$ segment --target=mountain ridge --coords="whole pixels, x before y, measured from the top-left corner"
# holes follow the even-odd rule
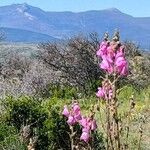
[[[105,31],[112,33],[117,28],[121,32],[121,36],[123,40],[131,40],[136,42],[142,45],[142,47],[149,47],[150,45],[150,17],[134,17],[130,15],[126,14],[122,12],[116,8],[110,8],[102,10],[93,10],[78,12],[69,12],[71,11],[59,12],[45,11],[41,9],[27,4],[26,2],[22,4],[14,4],[0,7],[0,27],[10,28],[14,29],[19,29],[27,31],[35,32],[35,33],[47,35],[51,37],[61,39],[73,36],[79,33],[87,34],[91,32],[97,32],[101,37]]]

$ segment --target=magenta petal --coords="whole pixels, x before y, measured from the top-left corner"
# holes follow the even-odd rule
[[[127,62],[126,61],[123,57],[118,57],[115,63],[115,64],[117,67],[120,66],[126,65]]]
[[[96,120],[92,120],[91,126],[91,130],[95,130],[97,127]]]
[[[87,119],[85,117],[82,117],[81,121],[80,119],[80,125],[84,127],[86,127],[87,123]]]
[[[126,66],[124,66],[121,71],[120,74],[121,75],[122,75],[126,76],[128,73],[128,67]]]
[[[105,70],[106,71],[111,74],[113,71],[113,60],[110,60],[112,59],[107,56],[104,56],[102,61],[100,65],[100,68]]]
[[[91,130],[87,128],[83,128],[82,131],[82,132],[86,132],[89,133],[90,131]]]
[[[87,143],[89,142],[90,136],[89,132],[82,132],[80,139],[81,140],[82,140]]]
[[[76,121],[74,117],[70,115],[68,118],[67,124],[68,123],[69,125],[73,125],[77,122]]]
[[[101,56],[102,54],[101,50],[98,50],[96,53],[97,56]]]
[[[97,97],[103,98],[105,95],[104,90],[100,87],[99,86],[98,91],[96,94]]]
[[[80,105],[79,107],[78,103],[74,103],[72,106],[73,111],[74,113],[78,113],[80,110]]]
[[[118,51],[115,59],[115,69],[116,73],[120,74],[118,75],[123,75],[124,76],[128,74],[128,64],[126,60],[122,51],[124,50],[121,51],[121,49],[119,53]]]
[[[108,61],[105,59],[104,58],[100,65],[101,69],[107,70],[109,67]]]
[[[124,54],[121,52],[117,52],[116,57],[115,55],[115,59],[119,58],[120,57],[124,57]]]
[[[75,115],[74,116],[74,117],[76,120],[77,121],[81,120],[82,118],[80,113],[79,113]]]
[[[79,107],[78,103],[74,103],[72,106],[72,112],[77,122],[78,121],[82,119],[80,109],[80,105]]]
[[[68,109],[66,105],[65,104],[64,109],[62,113],[64,116],[68,117],[69,115],[70,114]]]
[[[96,54],[97,56],[104,57],[102,56],[107,54],[107,49],[108,45],[106,41],[103,41],[100,45],[100,47]]]

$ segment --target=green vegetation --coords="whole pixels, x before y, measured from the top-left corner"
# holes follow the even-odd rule
[[[103,150],[106,142],[106,136],[102,126],[106,122],[105,118],[106,112],[104,102],[98,101],[95,95],[97,88],[101,83],[105,73],[99,69],[97,58],[95,56],[99,41],[98,37],[94,34],[89,37],[75,37],[62,44],[63,43],[42,43],[37,47],[34,45],[8,45],[4,42],[0,47],[0,120],[0,150],[30,150],[28,146],[32,145],[36,150],[56,150],[61,149],[66,150],[70,150],[69,146],[71,141],[69,136],[70,130],[65,117],[62,116],[62,111],[65,104],[70,105],[73,100],[78,100],[83,113],[88,116],[89,111],[95,104],[97,112],[95,118],[98,122],[98,128],[96,132],[93,136],[93,140],[90,144],[94,145],[92,150]],[[130,67],[130,73],[128,78],[121,78],[117,86],[122,88],[116,92],[118,92],[119,106],[119,112],[121,117],[126,119],[122,123],[127,130],[130,125],[130,129],[128,139],[123,138],[120,140],[128,140],[130,149],[137,150],[140,143],[141,147],[141,150],[148,150],[150,146],[150,116],[150,78],[149,74],[150,70],[150,57],[149,53],[142,53],[133,43],[127,42],[126,45],[126,52]],[[127,120],[126,117],[129,113],[131,102],[131,98],[134,99],[135,106]],[[76,139],[74,140],[77,142],[81,134],[81,126],[75,126],[78,130]],[[80,141],[79,146],[87,148],[84,142]],[[128,132],[122,132],[125,137]]]
[[[69,136],[67,132],[69,132],[69,128],[65,120],[61,114],[63,107],[64,103],[68,104],[72,103],[68,96],[61,98],[59,94],[60,90],[54,97],[41,100],[31,97],[23,96],[18,98],[10,97],[6,97],[5,99],[1,99],[1,103],[0,105],[1,109],[0,124],[0,149],[8,149],[12,150],[15,149],[22,150],[27,148],[26,142],[27,142],[24,136],[22,131],[25,126],[30,125],[30,133],[27,132],[28,136],[38,137],[37,141],[38,141],[36,146],[38,150],[57,149],[61,148],[68,149],[69,141]],[[124,86],[120,92],[119,97],[124,103],[120,103],[121,107],[120,111],[123,116],[128,112],[130,95],[134,95],[136,105],[133,113],[130,122],[131,129],[129,137],[130,145],[131,143],[134,150],[138,147],[137,143],[139,136],[139,122],[142,126],[142,142],[141,140],[142,149],[145,150],[149,148],[149,132],[150,127],[149,125],[150,121],[148,117],[150,112],[149,113],[150,107],[150,92],[149,88],[139,91],[135,90],[132,86]],[[97,104],[100,106],[100,112],[96,117],[98,121],[100,121],[99,125],[103,124],[100,122],[104,122],[104,118],[105,112],[102,103],[99,105],[97,100],[94,95],[93,97],[79,99],[80,104],[82,109],[86,114],[93,104]],[[98,144],[96,149],[101,149],[97,147],[101,147],[103,149],[104,136],[102,127],[100,127],[95,138],[99,141],[94,142]],[[70,91],[65,95],[70,94]]]

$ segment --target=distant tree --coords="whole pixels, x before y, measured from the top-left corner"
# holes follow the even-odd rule
[[[126,41],[124,42],[125,46],[125,50],[126,56],[132,58],[136,56],[141,56],[140,48],[139,45],[136,44],[130,41]]]
[[[130,76],[128,78],[128,82],[134,85],[135,85],[135,87],[139,89],[140,88],[142,88],[149,85],[150,83],[150,73],[149,75],[150,69],[150,54],[147,52],[143,52],[141,48],[140,50],[140,47],[134,43],[130,41],[126,41],[125,44],[125,52],[129,63],[130,69]]]
[[[3,64],[2,62],[0,66],[1,75],[5,78],[10,78],[10,79],[14,77],[17,78],[22,79],[22,78],[26,71],[27,72],[29,69],[29,67],[31,63],[31,60],[22,55],[15,52],[11,52],[6,56],[5,56]]]
[[[61,76],[68,84],[76,86],[83,90],[87,93],[89,89],[93,89],[97,86],[95,86],[96,82],[99,78],[101,73],[103,72],[99,71],[99,66],[97,65],[97,61],[98,61],[95,55],[98,48],[99,43],[99,39],[97,35],[98,34],[93,33],[88,37],[80,36],[74,37],[70,39],[64,43],[57,44],[48,42],[49,43],[42,43],[38,45],[39,50],[38,57],[41,60],[52,69],[56,71],[60,71],[61,72]]]

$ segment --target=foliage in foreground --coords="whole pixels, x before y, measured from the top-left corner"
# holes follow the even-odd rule
[[[24,97],[26,96],[18,98],[8,97],[7,98],[2,100],[1,105],[3,109],[3,113],[1,115],[1,121],[0,126],[1,130],[0,135],[0,146],[2,149],[6,149],[10,147],[12,148],[9,149],[16,149],[21,150],[26,149],[29,143],[29,139],[31,138],[35,140],[34,142],[34,146],[37,150],[58,149],[62,148],[65,149],[70,149],[69,145],[70,145],[71,140],[70,142],[69,132],[70,132],[68,124],[67,125],[66,120],[64,117],[60,116],[61,109],[63,105],[64,101],[68,103],[70,103],[68,99],[68,101],[60,99],[55,98],[43,100],[42,102],[38,102],[37,99],[35,99],[31,97]],[[92,136],[94,137],[95,147],[103,147],[103,143],[102,134],[97,132]],[[81,131],[79,127],[79,125],[75,127],[79,129],[79,134]],[[81,142],[80,145],[81,145],[85,144]]]
[[[26,96],[18,98],[8,97],[2,100],[0,105],[1,109],[0,130],[0,149],[5,150],[3,149],[8,149],[12,150],[16,149],[21,150],[26,150],[27,144],[23,140],[21,135],[20,128],[23,126],[34,124],[31,129],[33,135],[38,137],[38,145],[37,149],[44,150],[60,149],[61,148],[69,150],[68,145],[71,145],[67,142],[70,142],[68,134],[69,130],[69,126],[67,125],[66,120],[61,114],[64,103],[69,104],[71,103],[71,100],[54,98],[47,99],[43,99],[41,102],[36,99],[31,97],[24,97]],[[138,131],[139,127],[139,123],[143,123],[142,124],[143,129],[141,146],[144,150],[148,150],[149,146],[149,140],[148,142],[149,133],[149,129],[150,129],[148,117],[150,108],[149,109],[150,103],[149,105],[150,93],[150,89],[144,89],[140,91],[136,91],[132,86],[128,85],[123,87],[119,94],[120,103],[120,107],[119,111],[123,116],[128,113],[130,95],[134,94],[136,105],[131,117],[130,124],[131,128],[129,136],[129,143],[133,150],[137,148],[137,140],[139,139],[139,135]],[[103,149],[105,141],[105,135],[103,131],[103,127],[101,122],[105,122],[104,118],[105,114],[104,104],[100,103],[98,110],[100,114],[95,116],[97,120],[100,127],[96,134],[94,144],[96,146],[96,150],[100,147],[102,147],[98,149]],[[88,110],[90,109],[92,105],[97,103],[97,99],[92,97],[79,100],[80,105],[82,110],[84,114],[88,114]],[[37,119],[40,121],[35,123],[35,119],[36,117],[40,118],[41,115],[41,119]],[[19,121],[17,123],[16,116]]]

